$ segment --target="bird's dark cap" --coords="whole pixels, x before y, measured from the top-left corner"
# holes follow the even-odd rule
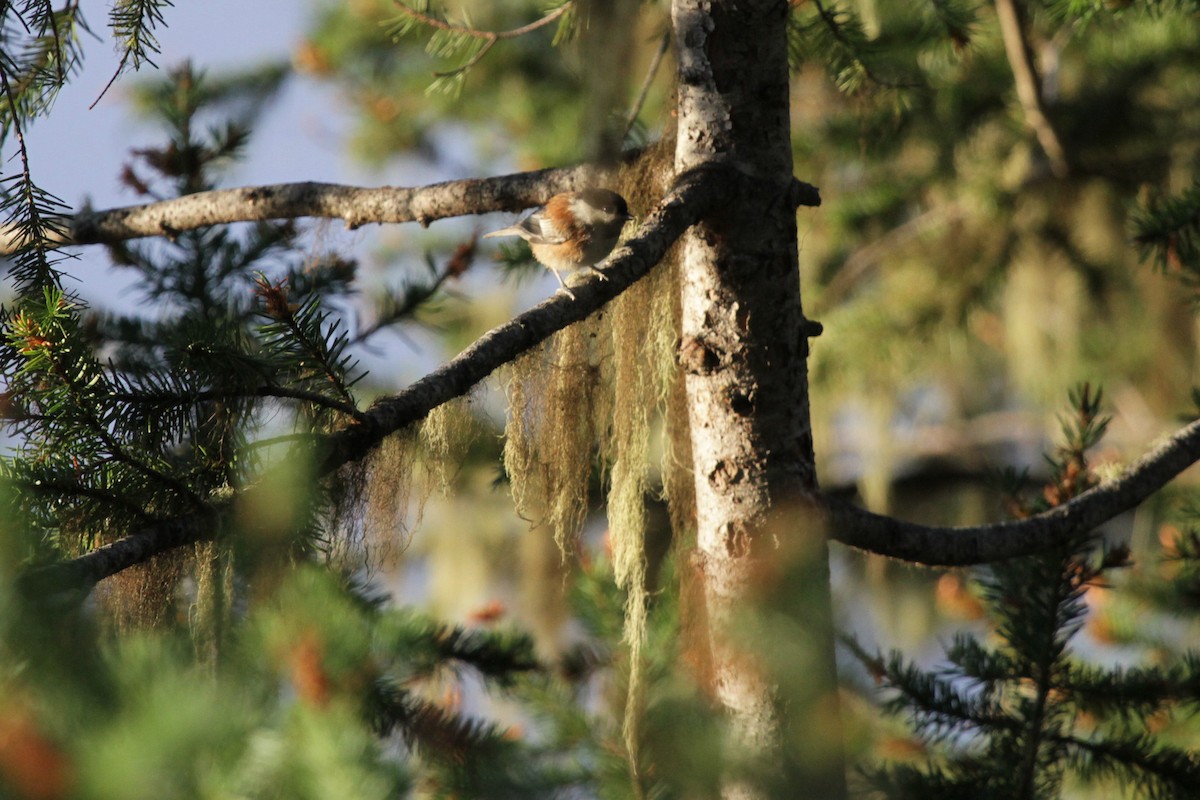
[[[580,197],[593,207],[601,210],[610,212],[623,219],[630,219],[627,202],[621,195],[606,188],[590,188],[580,191]]]

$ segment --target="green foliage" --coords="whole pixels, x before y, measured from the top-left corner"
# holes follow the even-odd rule
[[[25,122],[48,113],[62,88],[83,66],[82,34],[92,34],[79,3],[65,3],[58,9],[48,0],[22,0],[0,4],[0,87],[0,143]],[[115,0],[108,13],[108,24],[121,55],[119,65],[109,85],[128,68],[138,69],[147,64],[155,66],[152,56],[160,53],[155,31],[165,23],[164,10],[174,5],[171,0]]]
[[[57,10],[49,0],[23,0],[3,4],[0,8],[0,84],[4,90],[0,98],[0,142],[7,141],[8,136],[22,124],[49,111],[62,87],[79,68],[82,58],[80,35],[87,27],[78,4],[70,3]]]
[[[15,251],[8,271],[19,290],[37,295],[39,289],[58,287],[60,283],[59,273],[55,266],[62,258],[50,244],[63,233],[62,215],[66,208],[61,200],[37,186],[30,175],[26,158],[22,150],[22,172],[0,179],[0,220],[15,232]]]
[[[620,733],[630,671],[621,645],[624,598],[603,558],[571,582],[577,642],[552,666],[535,659],[531,639],[515,632],[448,626],[372,595],[353,579],[313,566],[336,535],[331,498],[355,480],[316,487],[302,468],[282,476],[271,468],[304,461],[302,443],[361,414],[355,343],[428,307],[475,256],[473,242],[378,302],[374,323],[351,337],[339,314],[357,285],[356,263],[337,255],[301,260],[290,223],[184,232],[166,241],[112,246],[114,262],[138,279],[139,313],[99,314],[65,291],[54,246],[63,205],[35,186],[22,148],[20,173],[4,179],[0,210],[22,239],[12,270],[18,295],[5,313],[0,413],[22,445],[4,466],[0,578],[0,795],[284,797],[503,796],[712,797],[736,753],[687,666],[678,578],[668,568],[649,597],[642,694],[632,754]],[[1038,57],[1047,112],[1070,154],[1072,174],[1052,180],[1013,92],[1013,79],[989,4],[960,0],[794,4],[788,28],[794,75],[797,173],[822,186],[827,206],[802,222],[806,301],[827,327],[813,354],[818,407],[842,409],[857,391],[876,401],[940,388],[965,410],[1021,404],[1083,370],[1121,373],[1160,410],[1189,382],[1193,351],[1172,301],[1139,278],[1125,238],[1127,199],[1143,189],[1175,198],[1145,204],[1134,230],[1145,255],[1170,268],[1194,268],[1196,206],[1194,153],[1199,32],[1193,3],[1028,3],[1027,36]],[[1146,664],[1116,667],[1084,661],[1076,649],[1091,599],[1126,561],[1123,552],[1099,550],[1083,533],[1068,548],[980,571],[976,585],[996,634],[954,639],[943,667],[923,670],[903,655],[858,654],[887,692],[887,708],[915,724],[929,762],[884,765],[869,776],[896,796],[1033,797],[1061,795],[1071,782],[1122,783],[1145,797],[1194,796],[1198,779],[1194,735],[1162,721],[1195,712],[1200,660],[1161,644]],[[469,124],[481,160],[563,163],[585,152],[591,96],[571,35],[588,36],[571,2],[465,2],[452,22],[423,2],[399,13],[393,0],[327,4],[296,64],[339,87],[360,114],[358,153],[375,164],[402,152],[457,162],[444,136]],[[11,576],[29,564],[56,560],[175,515],[214,509],[237,487],[252,488],[215,555],[200,549],[163,602],[178,613],[158,630],[120,636],[97,609],[54,610],[11,593]],[[138,153],[123,180],[148,199],[212,189],[245,149],[253,123],[288,71],[275,65],[225,80],[183,70],[134,93],[145,114],[166,124],[168,143]],[[20,143],[21,123],[46,111],[78,63],[79,8],[31,1],[0,8],[0,125]],[[1096,483],[1084,454],[1106,430],[1099,395],[1079,389],[1042,494],[1014,504],[1022,515],[1066,501]],[[785,586],[820,583],[791,575],[774,595],[763,638],[784,703],[803,697],[810,598]],[[110,19],[126,64],[152,63],[165,2],[116,2]],[[1200,597],[1200,537],[1191,530],[1173,543],[1170,602],[1193,608]],[[643,3],[633,60],[645,61],[666,28],[665,3]],[[11,767],[10,742],[30,742],[41,769],[35,776]],[[477,716],[478,687],[518,705],[516,713]],[[670,92],[660,86],[649,94],[647,132],[662,126]],[[527,248],[501,250],[506,268],[528,261]],[[1056,336],[1038,336],[1077,308]]]
[[[110,13],[110,25],[115,39],[124,50],[121,61],[122,69],[127,63],[135,69],[140,69],[143,64],[157,66],[150,56],[160,53],[159,46],[154,34],[155,30],[164,24],[164,10],[174,4],[169,0],[117,0]]]
[[[934,393],[944,402],[944,424],[968,423],[978,413],[1047,408],[1084,375],[1135,384],[1155,413],[1167,418],[1186,401],[1196,343],[1178,332],[1190,324],[1189,294],[1169,290],[1170,281],[1145,269],[1128,235],[1135,197],[1178,196],[1195,178],[1194,140],[1200,129],[1189,95],[1200,71],[1200,25],[1194,15],[1165,6],[1090,4],[1093,10],[1027,3],[1026,36],[1038,59],[1045,109],[1073,166],[1066,179],[1051,178],[1045,157],[1021,109],[995,15],[987,3],[822,4],[850,26],[856,10],[866,50],[854,56],[893,88],[870,80],[845,57],[839,62],[823,48],[836,44],[811,3],[798,4],[792,23],[811,29],[797,44],[805,65],[794,78],[794,149],[798,174],[822,188],[820,213],[800,212],[806,314],[822,321],[826,334],[811,360],[818,453],[838,451],[836,418],[848,407],[867,405],[881,419],[904,419],[907,399]],[[897,439],[871,452],[867,469],[885,472],[924,457],[921,446]],[[832,91],[823,63],[842,63],[862,79],[851,97]],[[1136,236],[1155,231],[1170,237],[1174,228],[1134,229]]]
[[[318,409],[346,404],[346,372],[353,367],[340,352],[336,336],[326,348],[320,318],[311,299],[295,315],[287,304],[273,310],[250,290],[254,272],[287,251],[295,234],[289,226],[260,225],[241,238],[227,229],[183,233],[167,247],[128,244],[113,249],[117,264],[141,273],[141,289],[160,312],[150,317],[90,317],[82,305],[51,285],[41,289],[42,302],[34,305],[32,286],[18,284],[18,302],[5,318],[5,345],[0,363],[7,381],[10,425],[21,436],[18,456],[5,460],[5,473],[14,480],[21,506],[48,534],[47,540],[67,552],[96,545],[97,531],[113,539],[149,521],[209,507],[212,493],[244,480],[254,462],[238,455],[264,401],[276,386],[304,390]],[[249,132],[235,124],[212,130],[207,138],[194,135],[192,121],[204,106],[199,77],[186,68],[165,82],[160,94],[172,132],[169,146],[140,153],[155,179],[141,178],[130,167],[126,181],[150,194],[149,181],[162,180],[180,195],[211,188],[213,166],[239,152]]]
[[[575,0],[558,0],[550,5],[540,19],[509,31],[492,31],[478,30],[473,26],[465,8],[461,22],[453,22],[443,14],[431,15],[428,0],[410,3],[398,2],[400,14],[393,19],[384,22],[384,29],[396,40],[415,32],[422,35],[429,29],[426,53],[438,59],[456,62],[457,66],[445,71],[435,72],[433,81],[427,89],[430,94],[445,93],[457,96],[462,88],[468,73],[499,40],[523,36],[558,19],[552,44],[556,45],[569,39],[573,30]]]
[[[29,555],[43,561],[117,539],[159,519],[216,508],[229,489],[258,481],[282,451],[258,446],[285,434],[300,443],[359,413],[353,387],[363,375],[350,348],[351,338],[334,309],[355,290],[355,263],[336,256],[312,258],[296,253],[297,230],[290,222],[181,232],[169,242],[121,243],[109,248],[116,265],[137,275],[136,290],[146,301],[136,314],[95,313],[61,289],[47,253],[30,246],[14,271],[19,295],[4,317],[5,337],[0,363],[6,382],[4,419],[18,438],[17,453],[2,462],[23,521],[39,534]],[[147,108],[154,108],[169,131],[166,145],[141,150],[122,176],[127,185],[149,197],[189,194],[214,188],[221,170],[239,156],[250,136],[249,123],[282,77],[278,72],[259,73],[259,84],[240,78],[210,83],[186,66],[140,92]],[[327,499],[295,506],[296,543],[326,540],[320,519]],[[434,297],[440,282],[414,295],[379,326],[410,317]],[[23,220],[26,230],[53,210],[19,202],[10,215],[34,209],[42,216]],[[207,126],[200,120],[224,113],[233,118]]]
[[[678,583],[673,562],[667,561],[660,578],[663,589],[652,596],[648,607],[646,639],[643,648],[643,702],[632,711],[640,717],[634,727],[638,732],[637,753],[633,761],[624,744],[621,722],[611,711],[624,707],[630,669],[621,644],[626,593],[616,587],[610,561],[600,557],[574,577],[571,588],[571,607],[586,634],[563,658],[558,676],[535,676],[520,687],[517,693],[538,728],[544,750],[573,765],[579,786],[602,798],[701,798],[718,796],[721,764],[728,753],[727,734],[716,711],[699,693],[692,676],[681,668],[686,642],[682,637]]]
[[[636,784],[673,797],[671,786],[712,786],[716,762],[664,735],[683,720],[716,749],[719,735],[707,710],[677,673],[678,617],[669,595],[656,598],[651,609],[642,773],[631,776],[616,715],[583,702],[597,692],[621,708],[628,665],[611,665],[619,649],[622,600],[605,565],[587,576],[577,602],[580,619],[591,620],[583,640],[552,670],[536,658],[528,635],[445,625],[388,601],[318,560],[336,536],[331,498],[300,469],[280,474],[280,464],[300,460],[278,440],[306,439],[359,414],[352,340],[337,317],[338,303],[356,288],[355,264],[336,257],[300,263],[291,223],[181,232],[168,242],[116,244],[109,248],[117,267],[136,277],[137,313],[94,313],[51,280],[25,287],[5,319],[5,419],[20,445],[3,463],[6,521],[0,587],[0,792],[28,795],[35,778],[65,796],[267,797],[398,796],[418,785],[432,796],[536,797],[605,784],[607,796],[627,796]],[[119,582],[98,588],[98,609],[55,604],[16,593],[11,576],[33,564],[57,561],[179,515],[211,511],[227,501],[233,488],[246,489],[225,538],[196,548],[181,568],[161,564],[166,588],[151,596],[155,625],[134,631],[108,620],[112,608],[126,600]],[[213,189],[250,138],[247,96],[259,103],[270,88],[208,79],[185,67],[139,92],[140,103],[167,126],[167,144],[139,151],[123,175],[126,184],[150,198]],[[436,298],[443,282],[467,269],[474,249],[465,247],[440,268],[429,258],[429,278],[398,293],[379,325],[410,318]],[[475,685],[519,700],[529,731],[480,716],[462,697]],[[11,769],[5,750],[13,732],[40,747],[40,778]]]
[[[1200,609],[1200,530],[1194,529],[1182,532],[1170,542],[1169,561],[1176,568],[1170,576],[1171,590],[1167,595],[1172,602],[1181,602],[1186,609],[1193,610]],[[1200,519],[1200,509],[1190,508],[1186,514],[1191,519]]]
[[[1181,270],[1194,287],[1200,279],[1200,196],[1200,183],[1177,196],[1158,200],[1148,200],[1139,210],[1133,221],[1135,242],[1140,246],[1144,258],[1153,260],[1161,269]]]
[[[289,572],[271,591],[257,598],[232,630],[226,655],[215,665],[199,660],[179,631],[162,630],[118,637],[98,634],[84,616],[55,620],[57,635],[44,641],[36,635],[37,609],[5,590],[0,598],[5,624],[0,640],[6,668],[0,679],[0,731],[25,735],[40,743],[43,774],[30,778],[11,766],[11,737],[0,744],[0,785],[19,796],[35,796],[22,780],[59,781],[72,797],[397,797],[418,777],[440,797],[466,787],[471,796],[537,797],[549,779],[503,730],[424,696],[443,674],[458,682],[472,675],[497,688],[509,685],[522,673],[541,669],[531,657],[531,642],[523,635],[446,627],[413,612],[384,607],[324,569],[306,567]],[[387,744],[393,733],[405,745],[403,757]]]
[[[1200,661],[1194,653],[1173,661],[1128,668],[1085,663],[1071,648],[1088,615],[1087,593],[1105,590],[1110,572],[1129,565],[1127,548],[1098,549],[1090,532],[1080,530],[1074,539],[1038,555],[1001,562],[976,572],[977,590],[986,610],[994,644],[961,633],[945,651],[945,663],[932,668],[919,667],[902,654],[871,655],[851,639],[849,646],[883,688],[885,713],[905,717],[928,750],[924,765],[900,763],[872,767],[866,772],[869,783],[892,797],[1059,798],[1068,779],[1122,786],[1145,798],[1192,797],[1200,788],[1200,762],[1186,749],[1155,733],[1154,718],[1168,709],[1195,707]],[[1099,415],[1102,396],[1085,385],[1071,394],[1072,414],[1063,420],[1064,443],[1051,458],[1052,478],[1038,498],[1013,501],[1022,516],[1065,502],[1095,484],[1085,453],[1099,442],[1108,421]]]
[[[388,602],[385,596],[322,566],[298,565],[261,584],[229,626],[221,655],[215,662],[195,653],[184,623],[131,634],[99,629],[91,613],[53,611],[12,591],[12,581],[0,581],[0,731],[38,746],[38,776],[11,767],[12,738],[0,737],[0,790],[33,797],[30,781],[62,788],[55,796],[118,797],[390,797],[405,796],[417,785],[431,797],[555,798],[574,791],[602,797],[705,797],[716,787],[721,735],[712,711],[676,669],[681,649],[674,591],[656,594],[650,610],[641,766],[633,773],[622,750],[620,724],[605,708],[620,705],[628,666],[618,658],[623,600],[603,559],[580,574],[571,603],[584,624],[577,642],[552,669],[534,657],[532,639],[513,630],[453,627]],[[519,723],[506,725],[479,716],[462,699],[474,684],[520,703]],[[0,569],[8,575],[16,564],[3,558]],[[666,586],[676,585],[669,570],[663,576]]]
[[[403,10],[390,0],[373,0],[354,4],[332,4],[324,10],[297,61],[302,70],[337,83],[358,112],[358,127],[353,144],[356,156],[373,164],[402,153],[415,151],[432,158],[450,157],[440,140],[448,125],[458,129],[468,124],[479,157],[558,164],[579,158],[590,143],[588,83],[578,54],[569,46],[573,32],[594,36],[578,18],[574,0],[456,3],[452,21],[439,12],[439,4],[409,2]],[[639,63],[648,61],[657,43],[634,31]],[[647,103],[647,118],[658,119],[666,97],[656,90]],[[664,15],[660,9],[645,5],[646,29],[663,26]]]
[[[441,290],[447,281],[457,277],[470,268],[476,255],[476,243],[473,239],[459,246],[443,266],[439,268],[432,253],[426,252],[424,262],[428,272],[426,277],[409,278],[397,289],[385,288],[372,298],[372,322],[357,333],[355,340],[363,340],[377,331],[404,319],[411,318],[420,310],[435,307]]]
[[[887,46],[876,38],[868,36],[861,18],[854,10],[816,0],[792,15],[789,21],[789,50],[793,67],[798,68],[805,63],[819,64],[825,68],[839,90],[851,96],[870,87],[897,89],[908,81],[895,79],[891,74],[898,71],[894,60],[897,48]],[[946,10],[941,17],[947,27],[960,35],[965,31],[968,19],[965,12]]]

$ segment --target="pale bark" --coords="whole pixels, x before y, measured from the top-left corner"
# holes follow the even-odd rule
[[[685,377],[696,491],[697,537],[693,579],[702,584],[712,693],[730,717],[734,747],[723,792],[728,799],[772,796],[843,797],[845,790],[838,721],[824,530],[814,513],[784,534],[778,515],[807,506],[816,493],[806,374],[807,328],[801,309],[794,206],[783,199],[792,170],[786,27],[787,3],[776,0],[674,0],[672,17],[679,63],[676,169],[682,171],[716,163],[731,166],[749,180],[730,186],[727,203],[686,237],[682,255],[682,326],[679,358]],[[763,641],[739,634],[758,628],[764,576],[799,574],[813,582],[804,596],[809,602],[791,622],[801,625],[812,652],[803,666],[803,697],[782,697]],[[806,725],[822,727],[821,737],[835,745],[819,756],[797,751],[795,732]],[[780,566],[795,557],[806,563]]]
[[[112,243],[146,237],[172,237],[181,232],[221,224],[304,218],[340,219],[351,229],[370,224],[417,222],[425,226],[438,219],[498,211],[517,211],[541,204],[553,194],[597,184],[598,169],[586,164],[493,177],[457,180],[416,187],[361,187],[311,182],[252,186],[208,191],[145,204],[101,210],[86,209],[62,220],[65,236],[53,238],[46,244],[56,246]],[[20,231],[10,225],[0,227],[0,256],[13,254],[25,241]],[[622,156],[627,160],[636,159],[641,151],[631,151]]]

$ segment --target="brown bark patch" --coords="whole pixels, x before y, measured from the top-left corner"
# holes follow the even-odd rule
[[[720,356],[710,343],[699,337],[686,337],[681,341],[678,351],[678,360],[681,367],[689,374],[705,375],[714,371],[720,365]]]
[[[745,473],[741,466],[729,460],[720,459],[709,474],[709,482],[718,490],[726,490],[742,481]]]
[[[754,536],[744,523],[734,521],[726,523],[722,526],[722,532],[725,552],[732,558],[741,558],[746,556],[751,552]]]

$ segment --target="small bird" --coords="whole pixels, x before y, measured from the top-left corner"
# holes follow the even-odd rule
[[[559,272],[585,268],[593,269],[603,280],[605,275],[593,267],[612,251],[626,222],[631,219],[625,198],[609,189],[590,188],[581,191],[558,194],[515,225],[486,234],[484,238],[504,236],[518,236],[528,241],[535,259],[553,272],[563,291],[574,300],[575,296],[565,285]]]

